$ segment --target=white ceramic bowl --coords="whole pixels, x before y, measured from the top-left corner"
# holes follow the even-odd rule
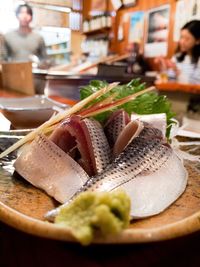
[[[12,126],[17,129],[21,128],[34,128],[40,125],[47,120],[56,112],[60,110],[68,107],[68,106],[55,101],[43,95],[36,95],[32,97],[14,98],[0,98],[0,109],[3,115],[10,121]]]

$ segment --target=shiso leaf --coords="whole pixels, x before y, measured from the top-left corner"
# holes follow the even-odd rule
[[[113,111],[119,109],[123,108],[127,113],[131,115],[132,113],[143,114],[152,114],[165,113],[167,118],[167,131],[166,136],[169,137],[171,127],[174,122],[172,119],[176,114],[171,110],[171,104],[166,96],[160,95],[156,92],[149,92],[137,97],[137,98],[117,108],[113,109]],[[127,96],[145,89],[145,83],[141,83],[139,79],[132,79],[128,84],[122,85],[118,85],[111,90],[111,91],[97,99],[93,101],[93,104],[106,98],[111,94],[116,93],[115,99],[120,99]],[[99,90],[103,87],[107,85],[106,81],[93,80],[87,85],[81,88],[80,92],[81,100],[93,93]],[[111,112],[111,111],[107,112],[104,112],[94,117],[98,120],[102,123],[107,119]]]

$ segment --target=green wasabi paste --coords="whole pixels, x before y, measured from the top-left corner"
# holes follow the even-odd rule
[[[80,241],[81,244],[86,245],[90,244],[92,241],[96,232],[100,233],[103,236],[111,235],[119,233],[124,228],[128,227],[130,218],[129,216],[130,212],[130,199],[124,191],[118,190],[113,192],[83,192],[68,205],[61,208],[59,213],[55,219],[55,223],[59,225],[64,227],[68,227],[72,232],[76,239]]]

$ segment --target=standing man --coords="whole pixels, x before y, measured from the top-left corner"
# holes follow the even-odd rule
[[[30,26],[31,20],[32,22],[33,13],[32,8],[27,4],[23,4],[18,6],[16,10],[16,16],[19,22],[19,28],[5,34],[5,45],[7,52],[7,57],[8,61],[26,61],[31,60],[33,56],[36,56],[39,60],[40,61],[47,59],[45,44],[43,39],[42,36],[35,32],[34,31]]]

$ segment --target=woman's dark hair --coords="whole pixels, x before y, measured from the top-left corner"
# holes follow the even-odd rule
[[[25,7],[27,11],[27,12],[32,18],[33,14],[32,8],[27,4],[26,3],[19,5],[16,10],[15,13],[18,18],[19,13],[20,15],[21,9]]]
[[[198,61],[200,56],[200,20],[192,20],[184,25],[181,29],[182,30],[187,29],[198,42],[199,40],[199,43],[195,45],[192,49],[191,54],[191,62],[195,64],[197,64]],[[180,48],[178,46],[177,51],[179,54],[178,53],[177,58],[178,62],[182,62],[184,59],[187,53],[185,52],[180,53],[180,52]]]

